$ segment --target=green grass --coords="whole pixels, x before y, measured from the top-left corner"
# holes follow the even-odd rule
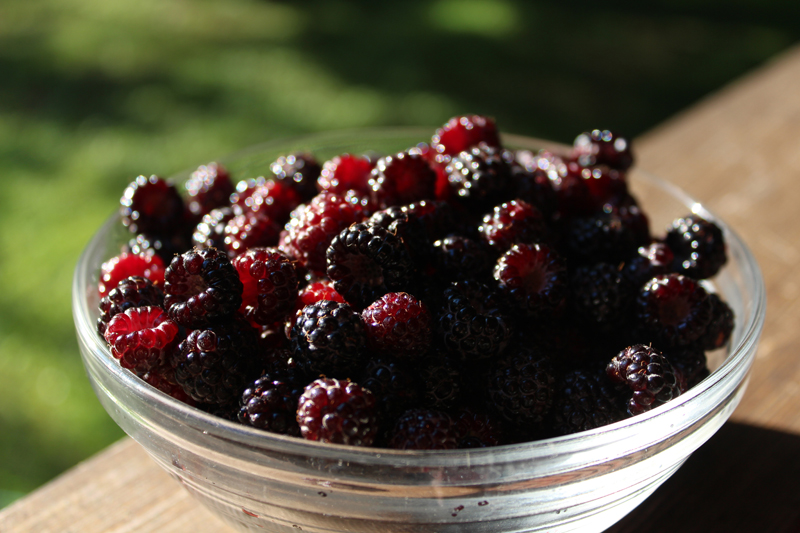
[[[168,175],[267,139],[329,129],[387,125],[424,125],[432,128],[459,112],[492,114],[506,131],[568,141],[581,130],[601,125],[636,135],[788,47],[800,38],[800,7],[780,2],[652,2],[573,3],[481,0],[386,3],[329,1],[299,2],[142,0],[138,2],[6,0],[0,7],[0,389],[0,507],[122,436],[94,397],[80,363],[70,312],[71,275],[78,255],[96,228],[114,209],[124,186],[138,174]]]

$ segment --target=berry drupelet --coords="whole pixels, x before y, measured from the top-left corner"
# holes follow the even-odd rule
[[[109,323],[114,316],[131,308],[153,306],[162,308],[164,296],[162,290],[151,281],[141,276],[131,276],[123,280],[101,300],[99,304],[100,316],[97,321],[98,332],[103,336]]]
[[[176,323],[189,328],[203,327],[213,322],[231,317],[240,307],[242,300],[242,285],[238,274],[225,253],[213,248],[199,250],[192,250],[175,257],[165,272],[164,304],[168,314]]]
[[[446,168],[449,184],[453,190],[454,196],[467,205],[473,207],[485,207],[496,205],[505,200],[512,192],[512,183],[510,165],[502,156],[501,150],[482,144],[454,156]]]
[[[370,391],[348,380],[343,381],[327,378],[322,378],[316,380],[307,386],[299,399],[296,416],[302,436],[308,440],[359,446],[371,446],[378,429],[375,398]]]
[[[300,437],[300,429],[296,418],[298,401],[305,388],[305,384],[287,371],[281,372],[274,371],[263,374],[247,387],[242,394],[238,419],[240,423],[270,432]]]

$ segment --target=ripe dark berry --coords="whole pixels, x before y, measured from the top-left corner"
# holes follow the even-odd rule
[[[184,185],[187,192],[188,200],[187,206],[192,215],[199,218],[214,209],[229,206],[230,197],[235,191],[234,186],[226,169],[217,163],[210,163],[201,166],[193,172]]]
[[[244,390],[241,399],[241,406],[237,417],[240,423],[270,432],[300,437],[300,428],[296,419],[297,408],[299,399],[306,385],[286,371],[282,372],[272,372],[260,376]]]
[[[368,157],[349,154],[342,154],[324,163],[317,183],[318,190],[344,195],[349,190],[354,190],[363,195],[369,195],[371,190],[369,183],[371,172],[375,165],[374,161]]]
[[[333,239],[327,251],[327,274],[337,292],[343,296],[346,301],[358,308],[365,307],[387,292],[399,290],[408,286],[413,274],[413,265],[403,241],[394,234],[379,226],[361,223],[355,224],[344,230]]]
[[[229,207],[223,207],[212,210],[204,215],[201,220],[196,226],[192,235],[192,242],[193,246],[200,249],[213,247],[221,249],[225,249],[225,228],[227,224],[234,216],[234,211]]]
[[[194,329],[173,353],[170,362],[175,371],[175,379],[195,401],[208,404],[225,405],[237,403],[244,388],[261,373],[262,362],[259,353],[258,335],[255,329],[241,319],[232,319],[214,324],[203,329]]]
[[[674,254],[666,244],[659,242],[654,242],[647,246],[638,247],[637,254],[625,262],[622,272],[628,283],[635,287],[640,287],[647,281],[657,276],[667,274],[672,272]]]
[[[531,151],[521,150],[514,153],[514,158],[511,163],[511,171],[514,193],[514,197],[524,200],[537,208],[547,220],[551,219],[557,208],[557,196],[546,171],[538,166],[539,159]]]
[[[239,312],[252,323],[264,326],[283,321],[295,311],[298,292],[298,280],[293,261],[277,249],[263,248],[253,248],[234,259],[233,264],[243,285],[242,300]]]
[[[447,155],[456,155],[482,143],[497,148],[501,146],[497,127],[492,119],[484,116],[476,115],[464,115],[451,118],[445,125],[437,130],[432,139],[432,146],[437,153]]]
[[[588,215],[595,211],[597,207],[591,195],[591,191],[581,174],[581,167],[576,163],[567,161],[552,152],[543,151],[536,155],[532,164],[547,175],[556,197],[557,208],[554,216],[561,219],[575,216]]]
[[[435,357],[428,360],[418,371],[422,389],[422,403],[425,408],[449,411],[459,405],[465,398],[466,394],[474,394],[478,391],[466,389],[463,377],[460,368],[464,366],[459,362],[443,357]]]
[[[321,167],[314,157],[310,154],[304,153],[299,153],[280,157],[270,167],[276,181],[285,183],[296,191],[301,201],[309,200],[317,194],[316,183],[321,171]]]
[[[360,316],[347,304],[324,300],[303,308],[298,314],[291,330],[291,341],[295,359],[302,369],[310,375],[322,374],[343,379],[356,374],[364,365],[366,353],[366,335]]]
[[[542,242],[546,240],[547,229],[541,212],[530,204],[522,200],[514,200],[495,207],[492,213],[485,215],[479,230],[484,241],[498,252],[503,253],[516,243],[532,244]]]
[[[433,199],[435,190],[436,174],[425,159],[420,155],[413,152],[401,152],[394,155],[384,157],[378,160],[375,167],[372,171],[369,182],[372,201],[381,208],[398,205],[402,205],[425,199]]]
[[[307,386],[299,399],[296,417],[303,437],[308,440],[358,446],[371,446],[377,432],[376,402],[373,394],[368,390],[348,380],[342,381],[335,379],[323,378],[316,380]]]
[[[705,289],[691,278],[677,274],[671,274],[654,277],[642,287],[636,301],[636,319],[643,332],[668,347],[689,345],[701,338],[704,334],[712,316],[712,304]]]
[[[142,380],[151,386],[172,397],[183,403],[194,406],[195,402],[183,389],[177,382],[175,378],[175,372],[166,357],[162,362],[155,367],[151,368],[148,372],[141,376]]]
[[[184,206],[182,198],[175,187],[166,181],[156,176],[147,177],[139,175],[125,190],[120,201],[120,212],[123,224],[133,233],[141,233],[162,235],[171,233],[182,224]]]
[[[601,130],[598,129],[583,133],[575,139],[573,147],[573,155],[583,166],[606,165],[617,170],[626,170],[632,166],[634,160],[632,154],[630,141],[624,137],[608,130]]]
[[[101,298],[105,296],[123,280],[131,276],[140,276],[148,279],[156,285],[163,285],[165,271],[163,262],[158,255],[141,253],[135,254],[123,252],[102,264],[100,273],[99,292]]]
[[[245,211],[241,214],[235,216],[228,220],[224,229],[224,247],[229,257],[234,258],[251,248],[273,246],[277,244],[281,230],[281,226],[264,212]]]
[[[432,317],[426,306],[412,295],[402,292],[386,294],[374,302],[362,312],[361,316],[365,326],[368,346],[377,353],[383,353],[403,358],[415,358],[425,354],[430,349],[432,338]]]
[[[132,308],[152,306],[159,307],[163,305],[164,295],[160,288],[154,285],[152,281],[140,276],[132,276],[123,280],[101,300],[99,304],[100,316],[97,321],[98,332],[103,336],[111,319],[118,314]]]
[[[619,392],[615,390],[607,376],[603,373],[580,369],[568,371],[562,378],[553,408],[552,425],[554,432],[559,435],[565,435],[593,429],[622,420],[627,417],[625,401]]]
[[[189,235],[188,232],[180,231],[170,235],[154,235],[138,234],[131,237],[123,247],[121,251],[134,255],[142,254],[151,256],[156,255],[160,258],[165,265],[171,261],[175,254],[184,252],[191,247],[191,235]]]
[[[560,255],[544,244],[515,244],[499,259],[494,270],[494,277],[500,289],[514,306],[527,315],[537,319],[550,320],[561,315],[565,309],[567,294],[567,274],[566,265]]]
[[[570,220],[567,225],[563,249],[569,258],[577,262],[589,263],[604,262],[611,262],[615,263],[631,257],[637,249],[637,241],[632,229],[627,226],[620,217],[612,214],[602,213],[587,217],[580,217]]]
[[[389,356],[375,355],[367,363],[360,376],[359,383],[375,395],[381,421],[393,421],[407,410],[418,405],[421,401],[422,394],[421,383],[418,374],[408,361],[400,360]],[[387,430],[391,428],[383,428]]]
[[[683,392],[680,388],[674,369],[667,358],[650,346],[640,345],[635,345],[625,349],[612,359],[606,369],[607,375],[616,383],[626,386],[632,393],[627,405],[628,412],[632,417],[659,406],[678,396]]]
[[[504,350],[508,343],[512,332],[509,319],[503,311],[497,294],[484,284],[475,281],[453,282],[444,292],[444,306],[438,319],[438,333],[446,348],[455,355],[467,359],[488,359],[496,356]]]
[[[666,242],[675,255],[675,270],[694,279],[706,279],[714,276],[727,261],[726,246],[721,228],[714,223],[696,215],[674,220],[666,235]]]
[[[488,391],[492,407],[502,419],[515,426],[529,426],[542,423],[552,407],[556,390],[556,374],[549,357],[540,351],[529,347],[513,347],[494,366],[488,380]]]
[[[410,258],[416,267],[423,267],[427,264],[432,253],[431,240],[428,235],[427,228],[422,220],[408,211],[407,206],[401,207],[396,206],[378,211],[372,214],[368,222],[371,225],[382,227],[402,240]]]
[[[237,188],[236,194],[232,195],[232,204],[235,214],[254,212],[266,217],[281,225],[286,222],[292,210],[300,204],[302,198],[300,194],[293,186],[291,181],[266,180],[262,177],[252,182],[248,181],[240,182],[240,186],[244,183],[246,186]],[[237,192],[240,188],[244,191]]]
[[[572,275],[570,283],[571,300],[575,313],[585,324],[602,331],[610,331],[623,325],[628,321],[632,301],[635,296],[634,288],[625,283],[622,275],[617,267],[608,263],[597,263],[593,265],[578,267]]]
[[[580,168],[580,174],[588,190],[594,204],[597,209],[601,209],[606,204],[616,205],[622,201],[629,194],[624,172],[605,165],[585,167]]]
[[[494,266],[493,257],[484,241],[470,239],[464,236],[452,235],[434,242],[434,255],[437,274],[440,278],[447,280],[460,280],[473,279],[484,280],[488,279]]]
[[[500,421],[495,418],[490,414],[473,410],[468,408],[459,409],[454,419],[457,435],[458,448],[463,449],[482,448],[496,446],[503,443],[503,430]]]
[[[180,325],[190,328],[202,327],[216,321],[231,317],[240,307],[242,300],[242,285],[237,272],[225,253],[214,248],[201,250],[192,250],[175,257],[165,272],[164,305],[170,317]]]
[[[672,348],[664,352],[664,356],[670,361],[679,379],[684,381],[684,389],[688,390],[696,385],[710,374],[707,364],[707,358],[703,348],[696,346],[685,346],[687,347]]]
[[[129,309],[114,316],[108,324],[104,336],[110,347],[113,356],[120,360],[121,366],[143,374],[161,363],[175,347],[175,342],[180,329],[159,307],[150,306]]]
[[[412,409],[404,413],[396,422],[391,432],[389,443],[390,448],[405,450],[433,450],[454,449],[458,448],[458,431],[454,422],[448,414],[442,411],[423,409]]]
[[[362,208],[347,201],[344,197],[330,193],[320,193],[307,204],[303,204],[292,212],[290,220],[286,225],[286,229],[281,235],[279,249],[298,261],[300,265],[318,274],[324,274],[326,269],[326,252],[333,238],[350,225],[363,219],[364,215]]]
[[[711,320],[705,332],[698,342],[703,349],[708,350],[715,350],[723,347],[728,343],[734,328],[734,315],[733,311],[728,304],[721,299],[716,293],[709,293],[709,299],[711,303]]]
[[[449,182],[455,196],[471,206],[495,205],[507,198],[512,189],[511,170],[508,162],[503,159],[500,150],[484,145],[480,145],[459,153],[454,156],[446,168]]]

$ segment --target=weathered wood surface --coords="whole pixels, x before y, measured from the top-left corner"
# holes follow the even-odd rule
[[[645,531],[652,533],[672,531],[800,532],[800,359],[800,206],[800,48],[796,48],[677,116],[637,140],[639,166],[674,182],[723,218],[746,240],[759,260],[767,285],[768,309],[766,324],[747,393],[732,419],[653,496],[611,530],[618,533]],[[0,512],[0,531],[45,533],[226,532],[230,530],[199,505],[130,439],[125,439]]]

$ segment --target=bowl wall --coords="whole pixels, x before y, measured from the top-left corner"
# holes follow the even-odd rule
[[[736,313],[736,327],[728,349],[713,354],[711,376],[679,398],[649,413],[589,432],[529,443],[485,449],[436,452],[412,452],[327,445],[262,432],[219,419],[183,404],[151,388],[118,365],[95,330],[98,298],[96,289],[99,265],[117,252],[125,237],[116,216],[112,216],[89,244],[76,267],[73,291],[73,310],[81,352],[92,386],[105,409],[161,466],[228,523],[244,531],[387,532],[425,532],[602,531],[628,513],[664,481],[725,422],[742,397],[764,318],[764,290],[760,272],[748,248],[722,223],[729,246],[729,263],[713,284]],[[263,145],[222,160],[236,180],[265,174],[275,157],[300,150],[311,151],[321,160],[346,152],[395,153],[427,138],[429,131],[392,130],[343,132]],[[650,218],[651,228],[657,235],[673,219],[690,211],[718,220],[673,186],[638,170],[630,174],[630,186]],[[504,143],[511,148],[561,148],[541,141],[505,135]],[[180,183],[188,173],[173,177]]]

